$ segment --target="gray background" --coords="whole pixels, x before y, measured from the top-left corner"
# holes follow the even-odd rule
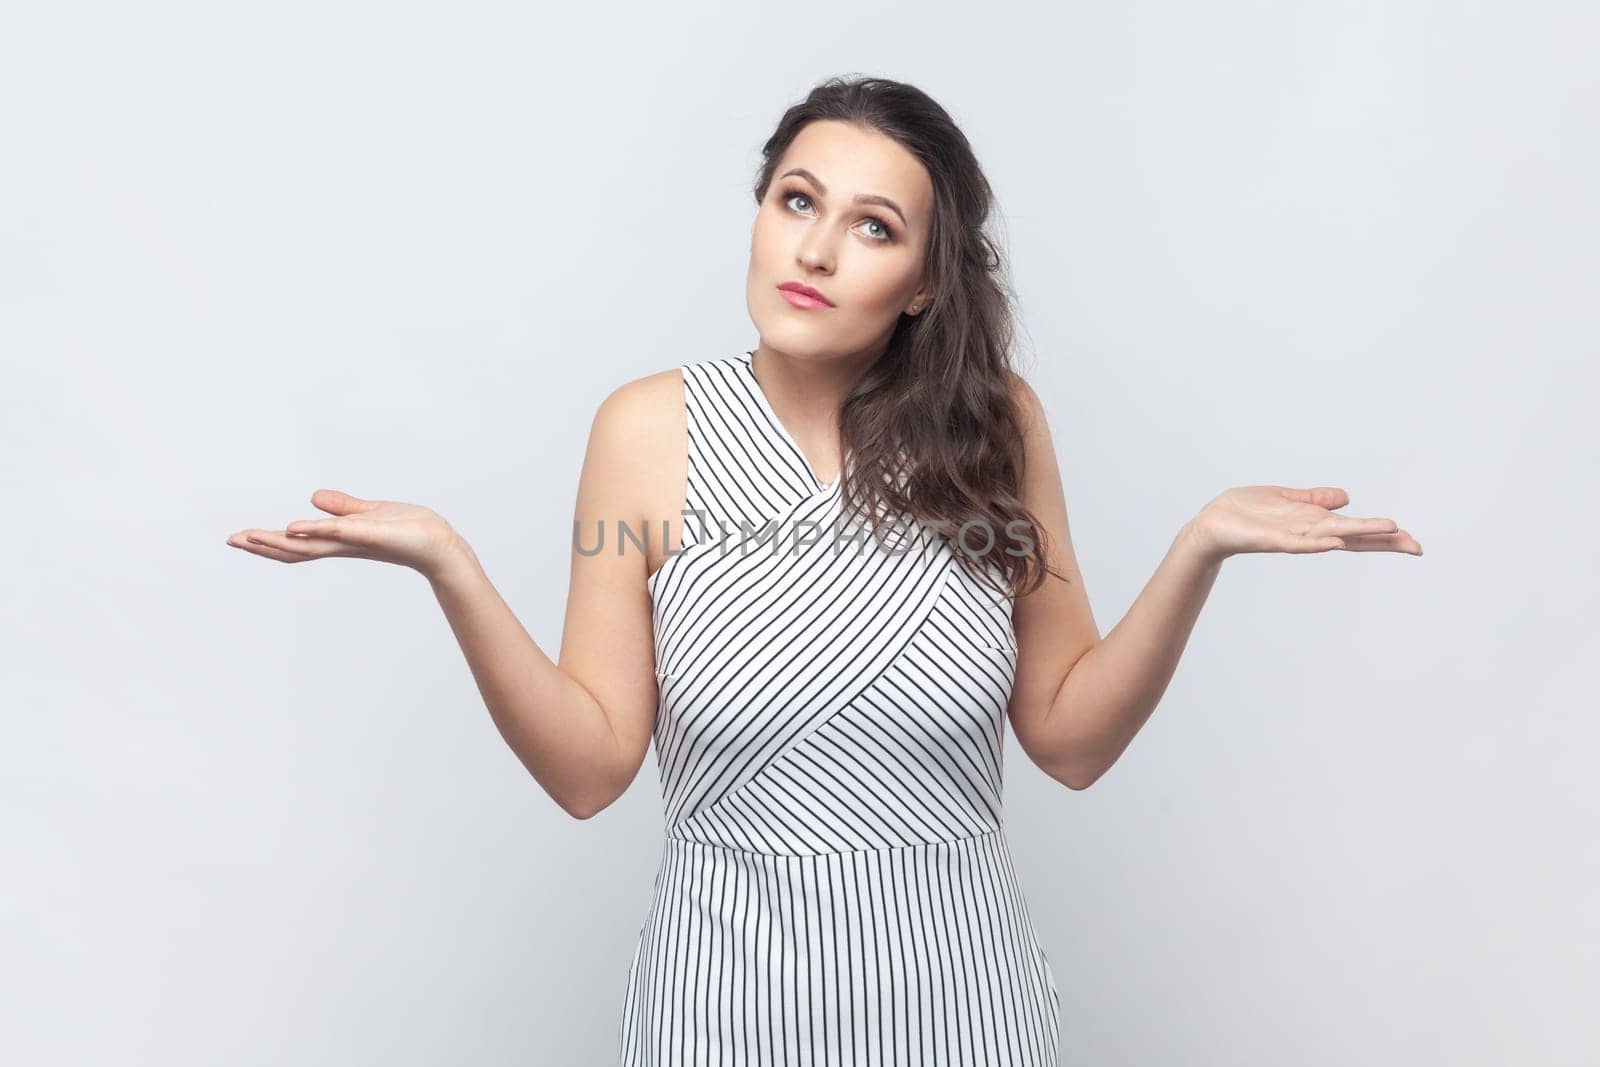
[[[233,530],[311,517],[318,486],[431,505],[461,529],[540,646],[559,647],[574,491],[590,417],[604,394],[632,377],[754,346],[743,290],[756,151],[785,107],[825,75],[865,71],[919,84],[963,124],[997,189],[1023,307],[1022,366],[1051,415],[1079,557],[1102,632],[1116,625],[1187,518],[1229,485],[1343,485],[1353,514],[1395,516],[1427,555],[1246,556],[1228,560],[1165,700],[1117,766],[1082,794],[1048,780],[1007,740],[1007,833],[1062,994],[1064,1062],[1095,1065],[1580,1064],[1600,1058],[1595,678],[1597,147],[1594,9],[1536,3],[949,5],[672,5],[572,12],[506,4],[52,4],[11,5],[0,24],[0,326],[5,560],[0,995],[5,1059],[28,1064],[612,1063],[626,972],[660,852],[660,795],[653,753],[625,798],[587,823],[563,815],[500,741],[427,585],[416,573],[366,561],[268,562],[223,544]]]

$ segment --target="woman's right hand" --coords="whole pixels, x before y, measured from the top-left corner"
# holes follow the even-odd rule
[[[398,502],[364,500],[336,490],[320,489],[311,495],[311,504],[335,517],[297,520],[281,531],[246,529],[229,536],[226,543],[264,557],[290,563],[328,557],[364,558],[409,567],[430,578],[466,546],[447,521],[427,507]]]

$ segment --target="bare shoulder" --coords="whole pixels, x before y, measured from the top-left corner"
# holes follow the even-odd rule
[[[1047,432],[1047,424],[1041,401],[1034,389],[1022,376],[1014,371],[1008,371],[1010,391],[1022,417],[1026,428],[1032,433]]]
[[[1023,460],[1025,473],[1037,474],[1043,470],[1045,482],[1060,475],[1055,466],[1054,447],[1046,414],[1038,394],[1026,380],[1014,371],[1010,371],[1010,392],[1017,407],[1022,429],[1023,445]],[[1031,492],[1037,493],[1042,490],[1048,494],[1050,488],[1041,486],[1037,478],[1032,478]]]
[[[590,429],[585,463],[597,478],[605,480],[644,509],[654,505],[651,488],[659,489],[663,478],[670,477],[671,466],[664,461],[674,453],[674,442],[686,443],[683,382],[680,368],[674,367],[621,383],[605,396],[594,413]]]
[[[1035,389],[1016,372],[1010,370],[1010,391],[1017,408],[1021,424],[1023,453],[1023,476],[1020,496],[1026,507],[1045,520],[1043,524],[1048,541],[1066,540],[1065,505],[1060,473],[1047,417],[1041,400]]]
[[[651,536],[639,568],[641,576],[653,572],[664,561],[666,544],[678,545],[686,477],[687,432],[684,385],[681,368],[676,366],[624,382],[604,397],[593,418],[580,488],[580,520],[602,513],[628,521],[633,529],[661,530],[662,521],[669,523],[664,537]]]
[[[602,435],[612,443],[660,444],[659,440],[651,440],[682,422],[684,387],[680,368],[674,367],[623,382],[604,397],[594,417],[591,434]]]

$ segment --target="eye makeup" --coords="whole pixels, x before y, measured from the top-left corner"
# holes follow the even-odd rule
[[[885,236],[869,238],[875,243],[892,243],[895,239],[895,230],[885,219],[875,215],[866,215],[865,220],[877,223],[885,232]],[[788,201],[798,196],[814,202],[812,195],[804,189],[790,186],[784,188],[780,195],[780,201],[786,205]]]

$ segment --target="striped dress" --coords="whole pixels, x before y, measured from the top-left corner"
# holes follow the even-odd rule
[[[627,976],[620,1031],[624,1067],[715,1065],[1057,1064],[1059,1003],[1053,972],[1035,933],[1004,835],[1001,795],[1005,711],[1017,661],[1010,603],[972,578],[931,528],[908,524],[887,547],[841,507],[840,479],[821,483],[765,396],[751,368],[752,352],[682,365],[688,428],[688,483],[681,549],[649,577],[660,698],[653,740],[665,808],[665,840],[652,896]]]

